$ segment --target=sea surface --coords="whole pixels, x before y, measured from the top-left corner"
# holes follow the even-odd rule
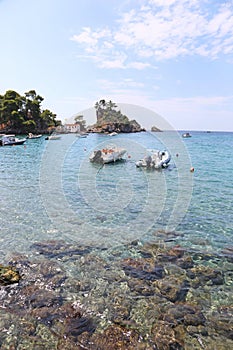
[[[214,296],[216,304],[210,305],[210,309],[218,308],[224,294],[224,306],[233,303],[231,290],[233,277],[230,271],[231,260],[226,260],[226,251],[232,254],[233,244],[233,159],[232,155],[233,143],[233,132],[204,132],[190,131],[192,138],[182,138],[182,132],[169,131],[160,133],[145,132],[132,134],[123,134],[112,137],[107,135],[91,134],[84,138],[73,135],[62,135],[60,140],[46,141],[44,137],[32,140],[28,139],[23,146],[0,147],[0,264],[9,264],[16,255],[26,256],[29,260],[46,258],[53,260],[54,256],[43,255],[35,244],[54,244],[56,249],[56,242],[63,242],[63,247],[81,247],[83,253],[72,259],[55,259],[70,278],[88,281],[88,274],[91,282],[79,290],[71,291],[67,282],[62,292],[65,299],[81,303],[96,319],[97,328],[104,329],[113,322],[112,313],[108,312],[113,299],[112,295],[117,296],[120,290],[114,288],[117,278],[112,277],[112,285],[98,264],[98,259],[113,267],[118,274],[122,262],[145,257],[146,246],[156,246],[162,249],[170,249],[180,247],[199,263],[203,259],[205,266],[218,269],[225,274],[225,284],[221,285],[223,296],[218,290]],[[161,170],[147,170],[135,167],[135,162],[145,156],[151,149],[168,150],[172,156],[169,168]],[[111,143],[127,150],[125,158],[114,164],[103,165],[90,163],[89,156],[94,149],[103,148]],[[131,312],[122,317],[137,324],[144,340],[148,338],[149,327],[146,323],[147,316],[140,318],[135,316],[140,308],[132,310],[132,304],[136,297],[134,292],[131,302]],[[211,342],[214,336],[194,333],[201,349],[214,349]],[[85,259],[90,258],[90,253],[96,257],[90,272],[85,265]],[[158,342],[154,337],[144,349],[159,349]],[[224,349],[225,334],[222,330],[218,335],[221,346],[215,349]],[[112,292],[111,299],[102,288],[107,279]],[[11,341],[6,342],[5,333],[1,333],[0,337],[4,350]],[[20,328],[19,324],[15,324],[15,329],[10,332],[16,338]],[[125,283],[121,282],[121,294],[128,293]],[[129,279],[135,280],[135,276],[126,273]],[[206,293],[204,285],[200,293]],[[190,344],[184,349],[193,349]],[[140,298],[147,298],[146,293]],[[98,321],[97,314],[102,321]],[[30,349],[30,345],[24,347]],[[167,349],[165,345],[161,349]]]

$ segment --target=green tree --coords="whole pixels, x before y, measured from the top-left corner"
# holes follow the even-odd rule
[[[107,102],[104,100],[99,100],[101,101],[95,103],[96,112],[97,116],[97,125],[101,126],[102,124],[109,123],[123,123],[125,124],[129,122],[129,121],[128,117],[124,115],[119,111],[116,110],[117,106],[114,102],[111,101]]]
[[[85,121],[83,115],[77,115],[76,117],[75,115],[74,121],[75,119],[75,123],[80,125],[80,131],[85,131],[86,129],[86,119]]]
[[[107,108],[110,112],[111,111],[117,108],[117,105],[113,102],[110,100],[107,104]]]
[[[48,110],[42,110],[41,105],[44,98],[37,94],[35,90],[30,90],[23,96],[13,90],[8,90],[4,95],[0,95],[0,124],[4,131],[9,132],[13,131],[19,133],[24,133],[38,131],[46,131],[48,127],[54,126],[55,127],[61,124],[61,122],[56,120],[56,114],[55,114]]]

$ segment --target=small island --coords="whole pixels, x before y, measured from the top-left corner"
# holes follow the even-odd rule
[[[162,132],[162,130],[161,130],[155,126],[152,126],[151,128],[151,132]]]
[[[97,122],[93,125],[89,126],[87,129],[88,132],[99,133],[133,133],[137,132],[146,131],[141,126],[136,120],[130,120],[126,115],[122,114],[120,110],[117,110],[117,105],[113,102],[111,100],[108,102],[103,99],[95,103]]]

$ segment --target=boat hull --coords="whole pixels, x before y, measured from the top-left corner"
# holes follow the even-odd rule
[[[98,150],[93,152],[89,158],[91,162],[100,163],[104,164],[113,163],[117,161],[122,160],[123,156],[125,155],[126,151],[125,149],[117,148],[105,148],[107,149]]]
[[[0,145],[3,146],[10,146],[21,145],[25,143],[26,139],[27,138],[19,139],[13,135],[4,135],[0,141]]]
[[[149,155],[140,160],[136,162],[136,166],[139,167],[141,167],[149,169],[160,169],[168,167],[171,157],[168,151],[162,151],[164,152],[159,151],[155,151],[152,155]]]

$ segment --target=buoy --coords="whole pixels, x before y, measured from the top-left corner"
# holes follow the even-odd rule
[[[176,156],[177,157],[180,155],[177,153]]]
[[[128,154],[128,158],[131,158],[130,154],[129,156]]]
[[[190,172],[194,172],[194,167],[191,167],[190,170]]]

